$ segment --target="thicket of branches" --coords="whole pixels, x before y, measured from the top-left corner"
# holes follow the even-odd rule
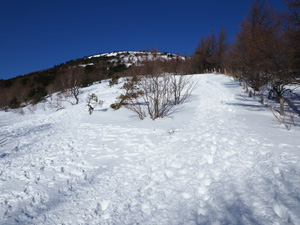
[[[226,72],[225,65],[225,58],[229,48],[229,44],[227,38],[227,34],[223,27],[222,28],[218,36],[213,32],[207,37],[202,37],[197,46],[194,53],[190,58],[191,62],[190,61],[192,73],[204,73],[213,72],[224,73]]]
[[[117,98],[119,100],[115,103],[110,106],[115,109],[119,109],[123,105],[127,108],[136,113],[140,119],[144,119],[147,115],[154,120],[158,118],[162,118],[171,114],[176,106],[183,104],[191,95],[197,83],[193,81],[191,76],[168,74],[155,73],[140,77],[128,78],[124,84],[122,88],[125,92]]]
[[[254,0],[252,5],[246,17],[241,25],[241,31],[237,34],[234,42],[227,57],[227,66],[238,79],[243,80],[256,91],[262,93],[266,87],[269,88],[269,97],[275,97],[280,103],[280,114],[284,115],[284,92],[293,91],[288,88],[292,85],[299,85],[300,78],[300,0],[285,0],[286,8],[285,12],[277,12],[263,0]]]

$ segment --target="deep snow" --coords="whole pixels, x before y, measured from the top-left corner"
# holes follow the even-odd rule
[[[65,102],[66,109],[56,111],[47,103],[40,104],[34,113],[21,114],[0,112],[0,224],[300,224],[300,148],[299,127],[294,127],[289,131],[278,125],[269,109],[261,105],[254,99],[247,98],[239,84],[226,76],[209,74],[193,76],[199,83],[189,101],[183,105],[169,117],[153,121],[147,118],[141,122],[131,111],[122,108],[115,112],[109,106],[120,92],[121,84],[110,88],[107,83],[97,84],[84,89],[81,95],[81,104],[74,106]],[[87,94],[96,93],[99,98],[105,101],[102,108],[97,109],[89,116],[85,101]]]

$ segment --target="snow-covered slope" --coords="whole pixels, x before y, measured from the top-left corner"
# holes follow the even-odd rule
[[[195,75],[193,79],[198,80],[199,84],[190,101],[183,105],[169,117],[153,121],[147,118],[141,122],[131,111],[122,108],[118,111],[113,111],[108,107],[119,93],[121,84],[111,88],[105,83],[94,85],[83,90],[80,104],[75,106],[66,103],[66,109],[56,111],[41,103],[34,113],[17,114],[0,112],[0,224],[300,224],[300,149],[299,128],[296,127],[289,131],[275,123],[271,112],[255,100],[246,97],[238,83],[222,75]],[[94,93],[105,102],[102,108],[96,109],[92,115],[88,115],[85,100],[88,93]]]

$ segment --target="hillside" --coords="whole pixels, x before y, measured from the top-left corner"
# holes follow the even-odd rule
[[[140,121],[134,113],[124,108],[114,112],[109,106],[121,92],[122,83],[109,88],[108,80],[82,89],[79,104],[73,106],[68,102],[64,102],[64,109],[53,108],[54,100],[49,98],[47,102],[37,104],[34,112],[25,107],[25,115],[0,111],[0,224],[7,224],[300,224],[300,191],[300,151],[299,126],[287,131],[284,125],[278,125],[271,111],[257,99],[247,97],[239,83],[223,75],[206,74],[193,76],[194,81],[199,82],[189,101],[182,105],[168,117],[153,121],[148,117]],[[93,92],[105,103],[90,115],[86,106],[86,97]],[[299,117],[295,122],[299,124]]]
[[[35,72],[7,80],[0,80],[0,108],[6,109],[9,108],[16,108],[34,102],[39,102],[46,96],[73,86],[86,87],[97,81],[101,81],[104,79],[121,76],[131,76],[151,73],[154,62],[155,62],[156,66],[159,66],[162,72],[170,72],[177,73],[181,63],[185,60],[185,57],[176,54],[155,52],[143,52],[126,51],[122,52],[116,52],[106,53],[89,56],[74,60],[69,61],[45,70]],[[180,70],[181,74],[184,71]]]

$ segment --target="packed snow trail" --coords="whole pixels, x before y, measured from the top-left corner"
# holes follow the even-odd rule
[[[274,123],[271,113],[253,99],[244,99],[245,94],[236,82],[225,76],[205,75],[198,75],[193,78],[200,82],[192,96],[191,101],[185,104],[169,118],[139,121],[136,116],[126,109],[114,111],[107,109],[119,92],[118,87],[109,88],[103,84],[87,88],[82,97],[90,92],[96,93],[105,102],[104,109],[96,110],[90,117],[83,104],[55,112],[43,112],[22,116],[1,113],[0,158],[1,167],[0,194],[0,224],[300,224],[300,148],[299,127],[288,132]]]

